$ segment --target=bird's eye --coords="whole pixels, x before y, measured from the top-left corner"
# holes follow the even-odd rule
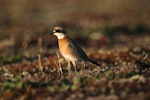
[[[56,30],[56,32],[61,32],[61,30]]]

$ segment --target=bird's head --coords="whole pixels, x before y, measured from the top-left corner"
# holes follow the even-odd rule
[[[50,35],[54,35],[57,36],[58,39],[62,39],[65,35],[65,33],[63,29],[61,27],[57,26],[55,27],[54,28],[52,33],[50,33]]]

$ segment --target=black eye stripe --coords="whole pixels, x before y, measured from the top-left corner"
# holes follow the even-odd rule
[[[61,32],[61,30],[56,30],[56,32]]]

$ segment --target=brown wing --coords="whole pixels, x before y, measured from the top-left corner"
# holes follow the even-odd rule
[[[69,42],[70,42],[69,46],[74,49],[74,52],[79,58],[84,59],[88,58],[88,57],[84,51],[76,42],[69,38]]]
[[[69,38],[70,45],[69,46],[74,49],[75,53],[80,59],[88,61],[94,64],[99,66],[101,64],[98,63],[94,60],[88,57],[84,51],[76,42]]]

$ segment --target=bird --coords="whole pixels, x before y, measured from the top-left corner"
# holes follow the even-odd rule
[[[70,61],[73,65],[76,72],[77,69],[76,68],[76,63],[81,62],[89,62],[98,66],[100,66],[100,64],[96,61],[89,57],[87,55],[85,52],[76,42],[66,35],[66,33],[62,27],[58,26],[56,26],[50,34],[51,35],[53,35],[57,37],[58,38],[58,42],[59,50],[61,54],[65,59],[68,63],[68,70],[70,70]]]

